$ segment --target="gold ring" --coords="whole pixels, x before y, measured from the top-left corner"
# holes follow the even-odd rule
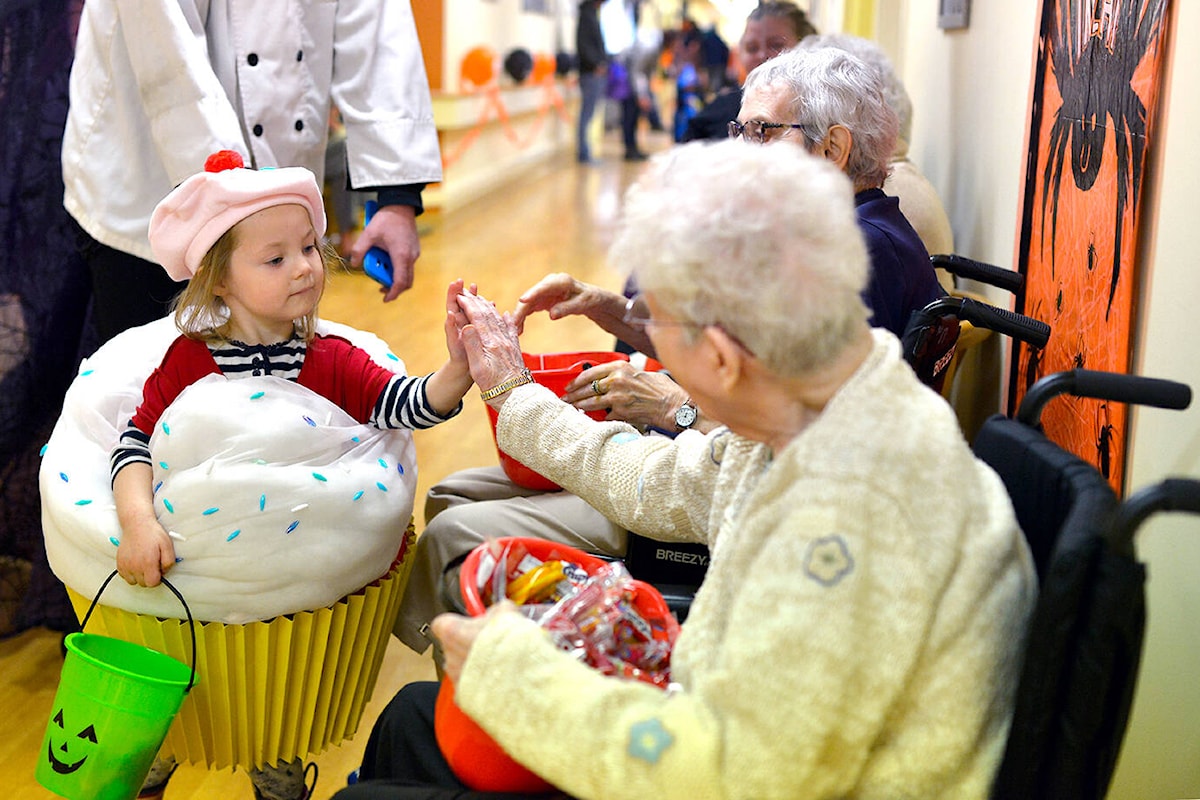
[[[600,388],[599,381],[598,379],[594,379],[591,383],[591,387],[596,396],[601,396],[604,392]]]

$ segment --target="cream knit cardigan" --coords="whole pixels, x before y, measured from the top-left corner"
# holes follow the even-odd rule
[[[712,550],[710,567],[677,642],[672,665],[678,692],[604,677],[552,648],[536,625],[516,615],[501,616],[478,637],[458,683],[457,702],[516,757],[576,798],[790,798],[986,798],[1008,732],[1027,619],[1037,593],[1032,561],[1000,480],[968,450],[949,407],[914,377],[891,334],[876,330],[872,354],[814,422],[774,458],[767,447],[724,430],[669,438],[640,436],[623,423],[595,423],[535,385],[516,389],[499,414],[499,446],[630,528],[655,538],[705,540]]]

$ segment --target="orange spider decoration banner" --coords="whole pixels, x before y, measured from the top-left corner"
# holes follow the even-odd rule
[[[1167,0],[1042,0],[1017,261],[1027,283],[1018,311],[1049,323],[1053,333],[1043,351],[1021,344],[1013,359],[1009,402],[1014,411],[1029,387],[1044,375],[1079,368],[1127,373],[1131,359],[1137,243],[1148,142],[1158,100],[1167,20]],[[1125,404],[1064,396],[1045,406],[1041,419],[1048,438],[1097,466],[1119,494],[1122,490],[1128,414]]]

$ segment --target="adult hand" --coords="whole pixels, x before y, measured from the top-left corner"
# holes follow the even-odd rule
[[[380,247],[388,253],[392,261],[393,281],[391,288],[379,289],[384,295],[383,302],[390,302],[412,286],[414,274],[414,265],[420,254],[421,247],[417,233],[414,207],[392,204],[378,209],[367,226],[356,239],[351,252],[351,265],[361,269],[364,256],[371,247]]]
[[[506,600],[490,607],[483,617],[469,617],[452,613],[444,613],[437,616],[431,623],[432,632],[439,642],[442,651],[444,672],[453,682],[458,683],[463,666],[476,639],[490,620],[498,615],[518,613],[514,604]]]
[[[461,340],[466,351],[471,376],[479,388],[484,391],[521,375],[525,366],[520,347],[517,330],[510,314],[500,314],[491,302],[476,294],[464,293],[458,295],[457,302],[469,322],[460,329]],[[489,405],[498,410],[507,398],[509,393],[504,393],[489,401]]]
[[[565,273],[555,273],[546,276],[521,295],[512,316],[519,332],[523,332],[524,321],[529,315],[538,311],[546,311],[551,319],[555,320],[572,315],[582,315],[587,316],[605,327],[599,318],[606,315],[611,316],[615,313],[618,317],[623,315],[625,300],[623,296],[580,281]]]
[[[688,393],[665,374],[640,370],[623,360],[600,364],[583,371],[567,385],[563,400],[585,411],[608,409],[607,419],[625,421],[638,426],[653,426],[673,431],[675,411],[688,399]]]

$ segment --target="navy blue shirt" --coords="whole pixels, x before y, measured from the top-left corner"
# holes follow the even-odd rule
[[[871,275],[862,297],[873,314],[869,321],[872,326],[885,328],[901,337],[912,313],[945,294],[938,281],[924,245],[899,208],[899,200],[876,188],[857,193],[855,197],[857,219],[869,252]]]

